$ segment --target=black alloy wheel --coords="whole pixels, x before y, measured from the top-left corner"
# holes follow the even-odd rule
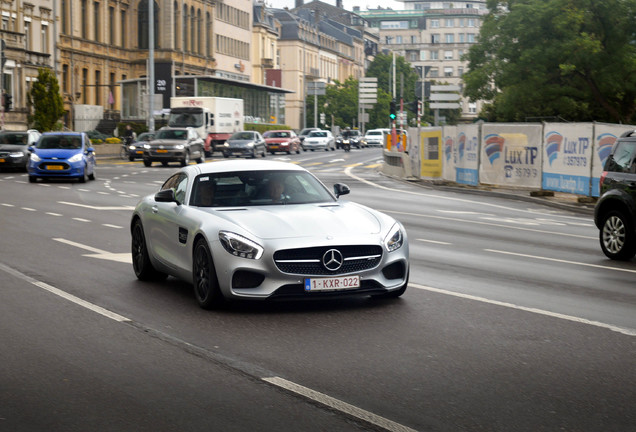
[[[212,309],[221,306],[224,302],[224,298],[220,290],[214,265],[209,247],[206,240],[200,239],[195,246],[193,257],[193,273],[194,291],[196,299],[200,307],[204,309]]]
[[[132,233],[131,249],[133,266],[134,271],[137,278],[144,281],[157,280],[165,279],[167,276],[165,273],[159,272],[153,267],[149,257],[142,224],[140,220],[136,220],[133,226]]]

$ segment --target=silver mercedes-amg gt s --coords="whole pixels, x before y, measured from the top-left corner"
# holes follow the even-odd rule
[[[338,200],[339,196],[349,193],[349,188],[343,184],[335,184],[333,193],[307,170],[294,164],[270,161],[234,160],[186,166],[169,177],[157,193],[143,198],[135,208],[131,221],[133,269],[140,280],[160,279],[170,275],[191,282],[199,305],[204,308],[214,308],[229,299],[299,299],[354,295],[368,295],[376,297],[399,297],[406,291],[409,274],[409,255],[406,231],[400,223],[387,215],[356,203]]]

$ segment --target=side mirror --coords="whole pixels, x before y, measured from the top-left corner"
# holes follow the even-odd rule
[[[87,150],[87,152],[91,153],[95,153],[95,151],[94,147],[90,146],[92,147],[88,147]]]
[[[154,197],[155,201],[160,202],[174,202],[178,204],[181,204],[175,199],[175,194],[173,189],[165,189],[156,193]]]
[[[350,193],[350,188],[345,184],[341,184],[339,183],[334,185],[334,193],[338,199],[341,195],[345,195]]]
[[[27,150],[30,152],[33,152],[35,149],[34,145],[29,145],[31,146],[28,146]]]

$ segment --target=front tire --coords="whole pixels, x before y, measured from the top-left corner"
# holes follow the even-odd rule
[[[131,250],[132,254],[133,267],[136,277],[140,280],[144,281],[165,279],[167,276],[165,273],[159,272],[153,267],[149,257],[142,224],[140,220],[136,220],[132,230]]]
[[[188,165],[190,161],[190,156],[188,151],[186,151],[182,160],[181,161],[181,166],[184,167]]]
[[[193,278],[195,298],[200,307],[204,309],[212,309],[221,306],[224,302],[224,298],[220,290],[213,261],[209,247],[206,240],[202,239],[196,243],[193,256]]]
[[[143,161],[145,167],[151,167],[152,163],[152,161],[145,159]]]
[[[617,210],[612,210],[604,216],[599,233],[599,238],[601,247],[604,253],[608,258],[616,260],[630,260],[636,253],[636,235],[634,231],[633,221],[624,213]]]

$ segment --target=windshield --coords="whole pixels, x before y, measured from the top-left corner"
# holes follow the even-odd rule
[[[203,125],[203,113],[171,113],[169,117],[168,126],[173,127],[199,127]]]
[[[156,133],[155,138],[158,139],[168,139],[187,140],[187,130],[176,129],[174,130],[160,130]]]
[[[27,134],[21,133],[5,133],[0,136],[0,144],[6,144],[27,145]]]
[[[327,137],[327,132],[321,131],[314,131],[309,134],[308,137]]]
[[[335,202],[334,198],[323,184],[307,171],[246,171],[238,172],[206,174],[198,176],[195,180],[190,202],[191,205],[203,207],[221,207],[302,204],[330,202]]]
[[[81,140],[80,136],[52,135],[50,136],[44,136],[37,142],[36,147],[40,149],[81,149]]]
[[[238,132],[233,134],[230,138],[230,139],[235,140],[253,140],[254,138],[254,134],[250,132]]]
[[[264,138],[290,138],[291,136],[290,132],[288,132],[282,131],[284,132],[276,131],[268,131],[270,132],[265,132],[263,135]]]
[[[382,135],[382,132],[380,131],[369,131],[368,130],[367,135]]]

